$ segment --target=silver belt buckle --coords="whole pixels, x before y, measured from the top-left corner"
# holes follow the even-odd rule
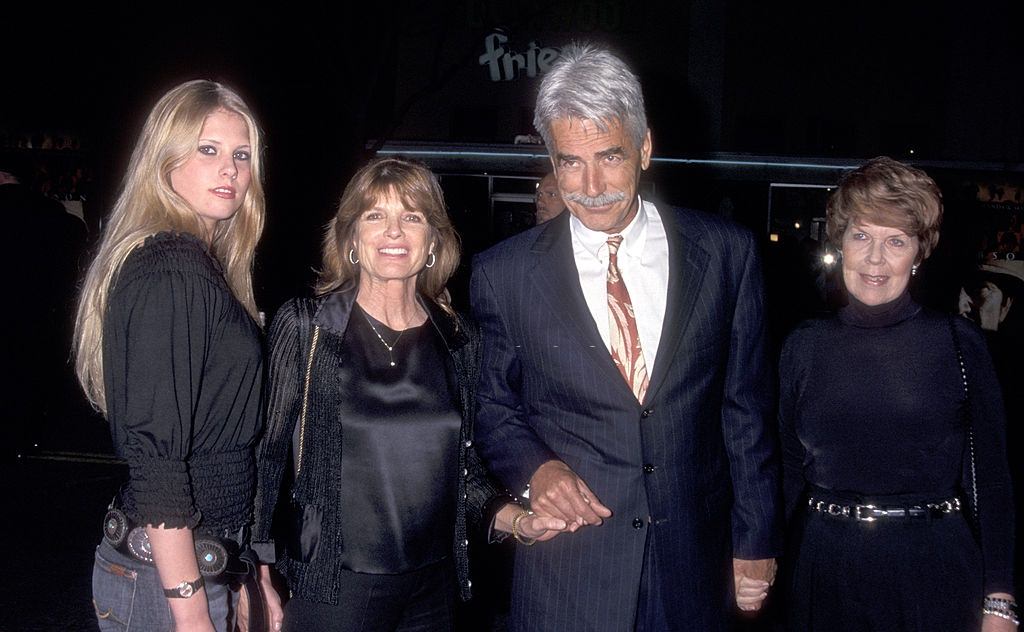
[[[960,498],[953,498],[930,506],[940,511],[944,514],[949,514],[960,510],[961,508]]]
[[[874,516],[869,514],[865,515],[861,512],[869,512],[877,509],[877,506],[873,505],[855,505],[853,508],[853,516],[855,520],[862,522],[874,522],[878,519]]]
[[[833,516],[849,516],[849,508],[845,506],[834,503],[829,503],[826,508],[827,514]]]

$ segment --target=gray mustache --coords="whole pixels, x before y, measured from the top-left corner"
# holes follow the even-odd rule
[[[625,192],[610,192],[601,194],[593,197],[577,192],[564,195],[563,197],[565,201],[576,203],[586,207],[600,207],[625,200]]]

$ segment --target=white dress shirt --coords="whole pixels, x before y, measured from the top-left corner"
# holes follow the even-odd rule
[[[652,374],[657,355],[666,308],[669,268],[667,236],[663,224],[655,205],[638,199],[639,209],[635,217],[621,233],[623,241],[618,250],[618,261],[621,277],[629,293],[633,307],[648,377]],[[570,226],[575,261],[582,291],[591,314],[606,347],[611,353],[608,315],[607,276],[609,254],[607,240],[612,234],[589,229],[573,215]]]

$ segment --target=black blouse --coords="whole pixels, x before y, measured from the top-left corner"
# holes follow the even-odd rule
[[[107,414],[115,450],[129,464],[129,479],[120,494],[127,515],[138,523],[193,528],[199,526],[212,532],[242,527],[250,519],[255,475],[253,451],[259,430],[262,360],[259,328],[229,289],[219,265],[202,241],[190,235],[164,232],[153,236],[129,255],[112,285],[104,327],[103,351]]]
[[[391,353],[380,342],[363,309],[356,304],[344,336],[343,350],[346,360],[338,369],[347,396],[339,413],[342,429],[341,505],[346,509],[341,515],[341,539],[340,562],[343,568],[363,573],[390,574],[411,571],[450,556],[455,523],[459,433],[462,419],[454,400],[454,376],[445,370],[447,349],[430,323],[397,332],[374,320],[376,331],[394,346]]]
[[[315,299],[292,299],[280,308],[271,323],[268,346],[267,423],[259,448],[259,476],[253,533],[253,548],[264,562],[275,562],[295,596],[322,603],[337,604],[342,573],[337,554],[342,545],[340,524],[348,506],[341,503],[344,442],[339,415],[348,396],[337,368],[349,362],[341,347],[355,309],[356,288],[349,287]],[[475,389],[479,375],[479,333],[472,322],[446,312],[433,301],[420,297],[420,303],[428,314],[435,334],[444,343],[445,362],[456,381],[449,385],[462,419],[457,443],[454,531],[450,549],[457,572],[461,598],[471,597],[468,554],[469,530],[485,529],[498,509],[511,499],[490,476],[475,451],[472,432],[476,406]],[[301,470],[281,495],[285,471],[295,467],[290,455],[302,411],[307,370],[310,376]],[[273,534],[282,538],[276,543],[271,533],[280,495],[285,515],[297,519],[304,535],[307,526],[318,529],[316,541],[293,541],[289,528]],[[310,350],[318,327],[318,341],[310,363]]]
[[[966,425],[964,390],[948,316],[922,309],[906,293],[891,303],[871,308],[853,299],[837,318],[805,322],[792,333],[784,346],[780,367],[780,417],[787,512],[792,514],[807,483],[852,498],[897,496],[939,499],[960,493],[966,454]],[[1012,591],[1013,506],[1006,458],[1005,423],[999,387],[981,332],[966,319],[956,318],[954,323],[965,360],[970,387],[970,418],[974,428],[982,544],[987,592]]]

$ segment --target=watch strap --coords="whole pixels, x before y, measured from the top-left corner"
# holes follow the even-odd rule
[[[204,586],[205,582],[204,578],[201,576],[193,581],[183,581],[175,587],[163,589],[164,595],[168,598],[190,598]]]

